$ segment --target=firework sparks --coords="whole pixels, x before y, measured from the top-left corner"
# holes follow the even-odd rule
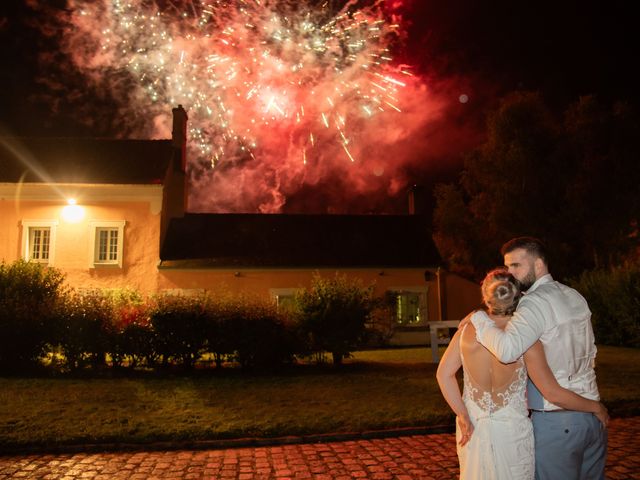
[[[407,65],[394,65],[390,49],[401,35],[399,23],[388,19],[384,0],[371,0],[369,7],[359,7],[363,2],[345,1],[342,9],[332,9],[333,2],[315,2],[239,0],[69,0],[70,16],[67,50],[81,69],[104,80],[109,74],[126,72],[133,79],[124,95],[139,111],[154,112],[157,126],[165,123],[171,108],[181,103],[189,113],[189,158],[192,191],[210,188],[209,198],[198,208],[212,211],[241,210],[278,211],[289,193],[302,186],[325,181],[329,171],[337,169],[354,180],[361,190],[366,190],[364,177],[371,174],[371,153],[388,151],[398,139],[419,134],[425,112],[409,123],[398,122],[398,116],[424,96],[424,86]],[[262,181],[263,200],[251,203],[238,198],[249,190]],[[375,169],[377,179],[381,170],[379,157]]]
[[[77,3],[78,16],[100,18],[104,26],[100,30],[100,56],[113,68],[126,69],[132,73],[150,100],[168,109],[177,104],[183,104],[189,111],[192,148],[201,159],[206,158],[213,165],[251,154],[258,155],[275,127],[291,132],[295,148],[308,160],[318,146],[333,141],[342,146],[348,158],[355,161],[347,146],[358,134],[347,127],[351,122],[366,119],[390,109],[399,112],[394,96],[404,83],[395,77],[408,73],[394,70],[390,63],[389,45],[399,26],[385,22],[380,8],[373,6],[362,10],[344,9],[333,16],[326,3],[313,9],[297,3],[228,0],[179,2],[153,2],[137,0],[113,0],[105,3]]]

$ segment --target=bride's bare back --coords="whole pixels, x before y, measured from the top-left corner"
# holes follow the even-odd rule
[[[519,384],[519,379],[524,373],[522,360],[508,364],[504,364],[499,361],[483,346],[476,339],[476,334],[474,326],[470,323],[462,333],[460,341],[461,354],[464,370],[467,377],[466,387],[466,393],[479,407],[488,412],[494,412],[505,406],[509,401],[515,386]],[[503,328],[509,317],[492,316],[497,325]]]

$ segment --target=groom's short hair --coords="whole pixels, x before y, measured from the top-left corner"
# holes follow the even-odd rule
[[[540,239],[533,237],[524,236],[520,237],[517,237],[510,240],[503,245],[501,249],[501,253],[503,256],[517,249],[524,249],[529,254],[539,258],[543,261],[545,265],[548,265],[548,258],[546,245]]]

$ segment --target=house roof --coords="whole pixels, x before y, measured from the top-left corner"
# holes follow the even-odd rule
[[[161,250],[161,266],[181,268],[270,267],[424,267],[440,265],[441,261],[427,227],[426,219],[420,215],[296,215],[274,214],[187,214],[182,218],[171,219]]]
[[[174,151],[171,140],[125,140],[82,138],[0,138],[0,182],[13,183],[18,182],[51,183],[153,184],[161,183]]]

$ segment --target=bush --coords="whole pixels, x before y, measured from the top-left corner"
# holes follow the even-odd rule
[[[334,364],[338,365],[342,363],[343,358],[363,343],[366,337],[366,325],[374,306],[372,295],[373,287],[363,288],[359,282],[348,280],[346,276],[337,274],[332,278],[326,279],[315,273],[309,289],[303,291],[296,296],[296,303],[300,316],[300,328],[309,340],[311,348],[316,352],[325,351],[331,352]]]
[[[394,293],[387,292],[383,297],[375,298],[372,303],[372,309],[366,324],[366,347],[379,347],[388,345],[396,331],[398,324],[396,316],[396,298]]]
[[[142,363],[153,364],[156,358],[152,342],[153,338],[151,330],[148,310],[149,306],[137,291],[127,288],[121,289],[110,289],[102,290],[102,295],[111,303],[113,310],[113,328],[110,335],[109,353],[113,367],[122,367],[127,361],[130,368],[134,368]]]
[[[205,308],[205,314],[207,318],[207,351],[213,354],[217,367],[221,367],[224,359],[236,360],[242,368],[272,368],[293,360],[296,347],[294,328],[281,313],[277,312],[275,305],[256,298],[226,296],[214,299],[209,298]]]
[[[107,353],[111,353],[116,333],[116,312],[112,300],[98,290],[85,293],[79,293],[75,292],[67,297],[64,308],[59,311],[61,315],[58,342],[65,357],[67,369],[75,370],[90,366],[96,367],[105,366]]]
[[[186,368],[191,369],[204,352],[208,330],[204,306],[206,302],[206,296],[191,297],[168,295],[161,295],[156,297],[150,313],[150,324],[152,329],[153,341],[156,355],[162,358],[162,366],[168,366],[170,360],[176,361]]]
[[[10,264],[0,263],[0,369],[7,371],[20,371],[35,366],[53,341],[57,306],[64,293],[63,284],[64,276],[58,269],[19,260]]]
[[[277,312],[276,306],[265,302],[244,300],[240,306],[241,315],[230,321],[226,329],[235,346],[236,358],[242,368],[273,368],[292,361],[296,350],[296,341],[292,326],[285,321],[285,317]]]
[[[242,317],[242,312],[230,299],[226,298],[213,299],[209,297],[206,302],[205,311],[206,320],[204,336],[207,352],[213,355],[215,363],[217,368],[221,368],[225,360],[232,358],[235,352],[235,347],[234,330],[233,326],[234,322]]]
[[[154,365],[157,361],[158,355],[155,350],[154,339],[154,334],[151,328],[149,314],[147,310],[148,305],[141,305],[119,309],[119,323],[110,352],[111,354],[114,366],[121,366],[126,359],[130,368],[134,368],[142,364],[149,366]]]
[[[597,342],[603,344],[630,347],[640,347],[640,266],[636,264],[607,270],[596,270],[585,272],[576,280],[572,282],[572,286],[582,293],[588,301],[592,314],[592,322]]]

